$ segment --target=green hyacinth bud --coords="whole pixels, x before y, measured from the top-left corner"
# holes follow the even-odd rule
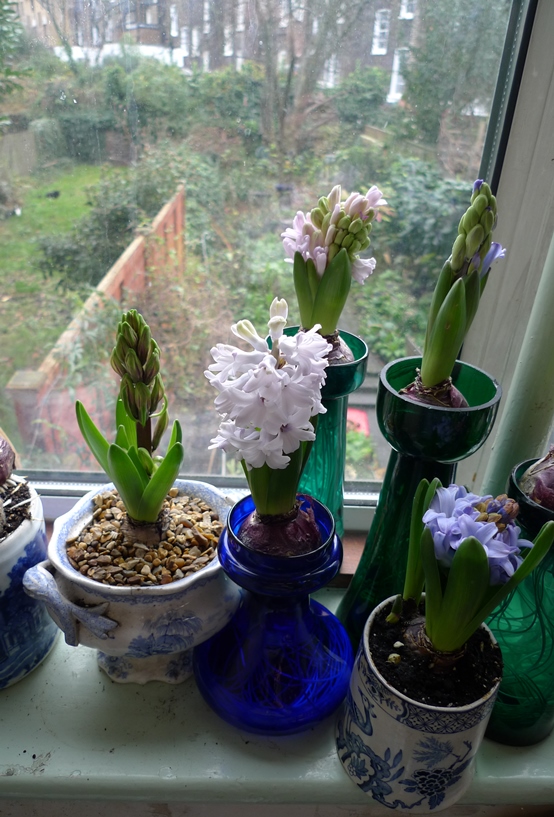
[[[324,215],[320,208],[314,208],[310,214],[311,220],[315,227],[320,229],[323,221]]]
[[[477,212],[480,217],[483,212],[488,205],[488,199],[485,195],[481,193],[475,200],[472,206]]]
[[[357,218],[357,219],[353,220],[348,228],[348,232],[355,234],[361,229],[362,229],[364,225],[361,219]]]
[[[349,215],[345,215],[337,222],[337,227],[340,229],[348,230],[349,227],[352,220],[350,216]]]
[[[150,396],[150,412],[151,414],[155,412],[159,404],[164,397],[165,392],[162,379],[160,374],[157,374],[155,377],[151,387]]]
[[[347,230],[341,229],[339,229],[335,235],[334,239],[334,243],[335,243],[339,246],[341,246],[343,240],[348,233]]]
[[[353,235],[349,233],[346,236],[343,240],[341,244],[341,246],[347,249],[349,249],[353,243],[355,239]]]
[[[369,237],[366,237],[364,241],[362,241],[360,251],[362,251],[368,248],[369,247],[371,242],[370,241]]]
[[[450,262],[452,269],[456,272],[461,269],[464,263],[466,255],[466,237],[462,234],[456,238],[453,247]]]
[[[143,376],[143,371],[138,357],[134,349],[129,349],[125,357],[125,369],[130,376],[133,382],[141,381]]]
[[[125,374],[121,380],[119,396],[123,402],[126,413],[136,421],[138,420],[139,414],[135,404],[133,383],[129,375]]]
[[[329,264],[332,260],[333,260],[340,250],[342,248],[333,243],[329,246],[328,257]]]
[[[126,370],[123,362],[118,355],[115,347],[110,358],[110,363],[115,372],[121,377],[125,376]]]
[[[479,214],[476,209],[472,206],[470,206],[462,218],[461,223],[464,232],[467,234],[479,223]]]
[[[158,448],[161,441],[164,433],[167,428],[169,420],[167,411],[164,407],[164,409],[159,416],[153,435],[152,440],[152,450],[154,451]]]
[[[483,213],[481,217],[480,222],[486,234],[490,233],[492,231],[494,223],[494,215],[488,207]]]
[[[159,351],[156,345],[152,345],[151,348],[150,353],[143,367],[143,382],[149,385],[154,379],[159,372],[160,367],[159,358]]]
[[[144,324],[140,333],[137,345],[137,354],[142,364],[147,360],[150,351],[151,341],[151,333],[148,325]]]
[[[135,347],[138,339],[138,335],[137,333],[126,320],[125,320],[120,323],[119,332],[123,337],[125,341],[129,347]]]
[[[325,235],[327,231],[328,225],[329,227],[331,217],[331,213],[327,212],[323,219],[323,221],[321,227],[321,231],[323,235]]]
[[[484,231],[481,225],[477,224],[466,237],[466,257],[470,258],[477,252],[478,252],[485,237]]]
[[[326,214],[330,211],[329,201],[327,197],[323,196],[318,201],[318,205],[321,209],[324,214]]]
[[[360,251],[361,247],[362,246],[360,241],[358,240],[354,240],[354,241],[351,245],[348,252],[349,256],[351,259]]]

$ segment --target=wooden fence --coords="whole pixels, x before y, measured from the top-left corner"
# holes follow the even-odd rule
[[[60,456],[69,443],[76,450],[82,450],[83,445],[75,418],[74,402],[76,398],[83,399],[88,406],[92,403],[96,406],[96,414],[107,411],[105,389],[99,387],[93,395],[90,386],[71,390],[65,383],[67,353],[79,342],[84,327],[98,311],[103,309],[108,298],[120,302],[131,293],[141,293],[147,288],[149,276],[159,269],[172,269],[177,277],[183,274],[185,261],[184,250],[185,203],[184,189],[181,185],[174,196],[159,212],[147,233],[134,239],[108,272],[85,303],[79,315],[75,317],[36,370],[21,369],[15,372],[6,387],[13,403],[22,444],[22,455],[34,448]]]

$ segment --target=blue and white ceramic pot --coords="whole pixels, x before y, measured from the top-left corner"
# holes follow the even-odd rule
[[[350,688],[337,725],[337,747],[339,758],[348,776],[361,790],[386,807],[415,814],[427,814],[441,811],[455,804],[470,786],[473,777],[475,755],[482,740],[497,693],[499,682],[483,697],[471,704],[459,707],[436,707],[420,703],[395,690],[378,671],[368,650],[369,636],[375,615],[394,600],[392,596],[377,607],[366,624],[351,678]]]
[[[59,631],[47,612],[43,603],[26,595],[22,582],[26,570],[45,558],[47,545],[42,505],[37,493],[31,487],[31,518],[24,520],[17,529],[0,541],[0,689],[8,686],[23,678],[42,662],[53,646]],[[12,476],[15,481],[19,478]]]
[[[48,559],[26,573],[25,588],[29,594],[44,601],[53,619],[64,632],[66,642],[72,646],[82,645],[98,649],[98,664],[114,681],[144,683],[155,680],[170,683],[180,683],[192,675],[192,648],[213,635],[227,624],[239,604],[242,591],[223,573],[217,556],[196,573],[165,585],[138,587],[105,585],[83,575],[70,564],[66,550],[66,542],[92,520],[93,499],[97,494],[114,488],[111,484],[94,490],[81,499],[70,512],[56,520],[53,535],[48,548]],[[177,480],[175,485],[180,492],[203,500],[219,514],[221,522],[225,524],[230,505],[226,497],[214,487],[203,482]]]

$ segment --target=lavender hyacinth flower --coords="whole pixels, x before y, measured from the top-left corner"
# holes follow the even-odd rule
[[[519,537],[520,529],[514,524],[513,511],[515,503],[504,495],[495,499],[490,496],[481,497],[470,493],[462,486],[451,485],[447,488],[438,488],[427,512],[423,515],[423,521],[432,534],[436,559],[444,568],[449,569],[458,548],[463,541],[469,537],[475,537],[482,545],[488,557],[490,572],[490,585],[500,585],[506,583],[523,561],[519,551],[523,547],[532,547],[532,543]]]

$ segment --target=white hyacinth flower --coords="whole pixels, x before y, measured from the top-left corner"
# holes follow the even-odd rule
[[[249,321],[241,321],[233,326],[233,333],[253,346],[254,352],[246,352],[225,344],[218,344],[211,351],[214,362],[204,374],[218,392],[214,403],[221,417],[218,434],[211,442],[210,448],[220,448],[244,461],[248,469],[259,468],[267,464],[270,469],[284,469],[290,462],[290,454],[297,450],[303,442],[315,440],[315,434],[311,418],[326,411],[321,401],[321,389],[326,377],[327,355],[331,348],[330,344],[316,332],[319,326],[291,337],[282,336],[288,312],[287,301],[275,299],[271,305],[269,326],[274,354],[270,349],[266,340],[260,337]]]

